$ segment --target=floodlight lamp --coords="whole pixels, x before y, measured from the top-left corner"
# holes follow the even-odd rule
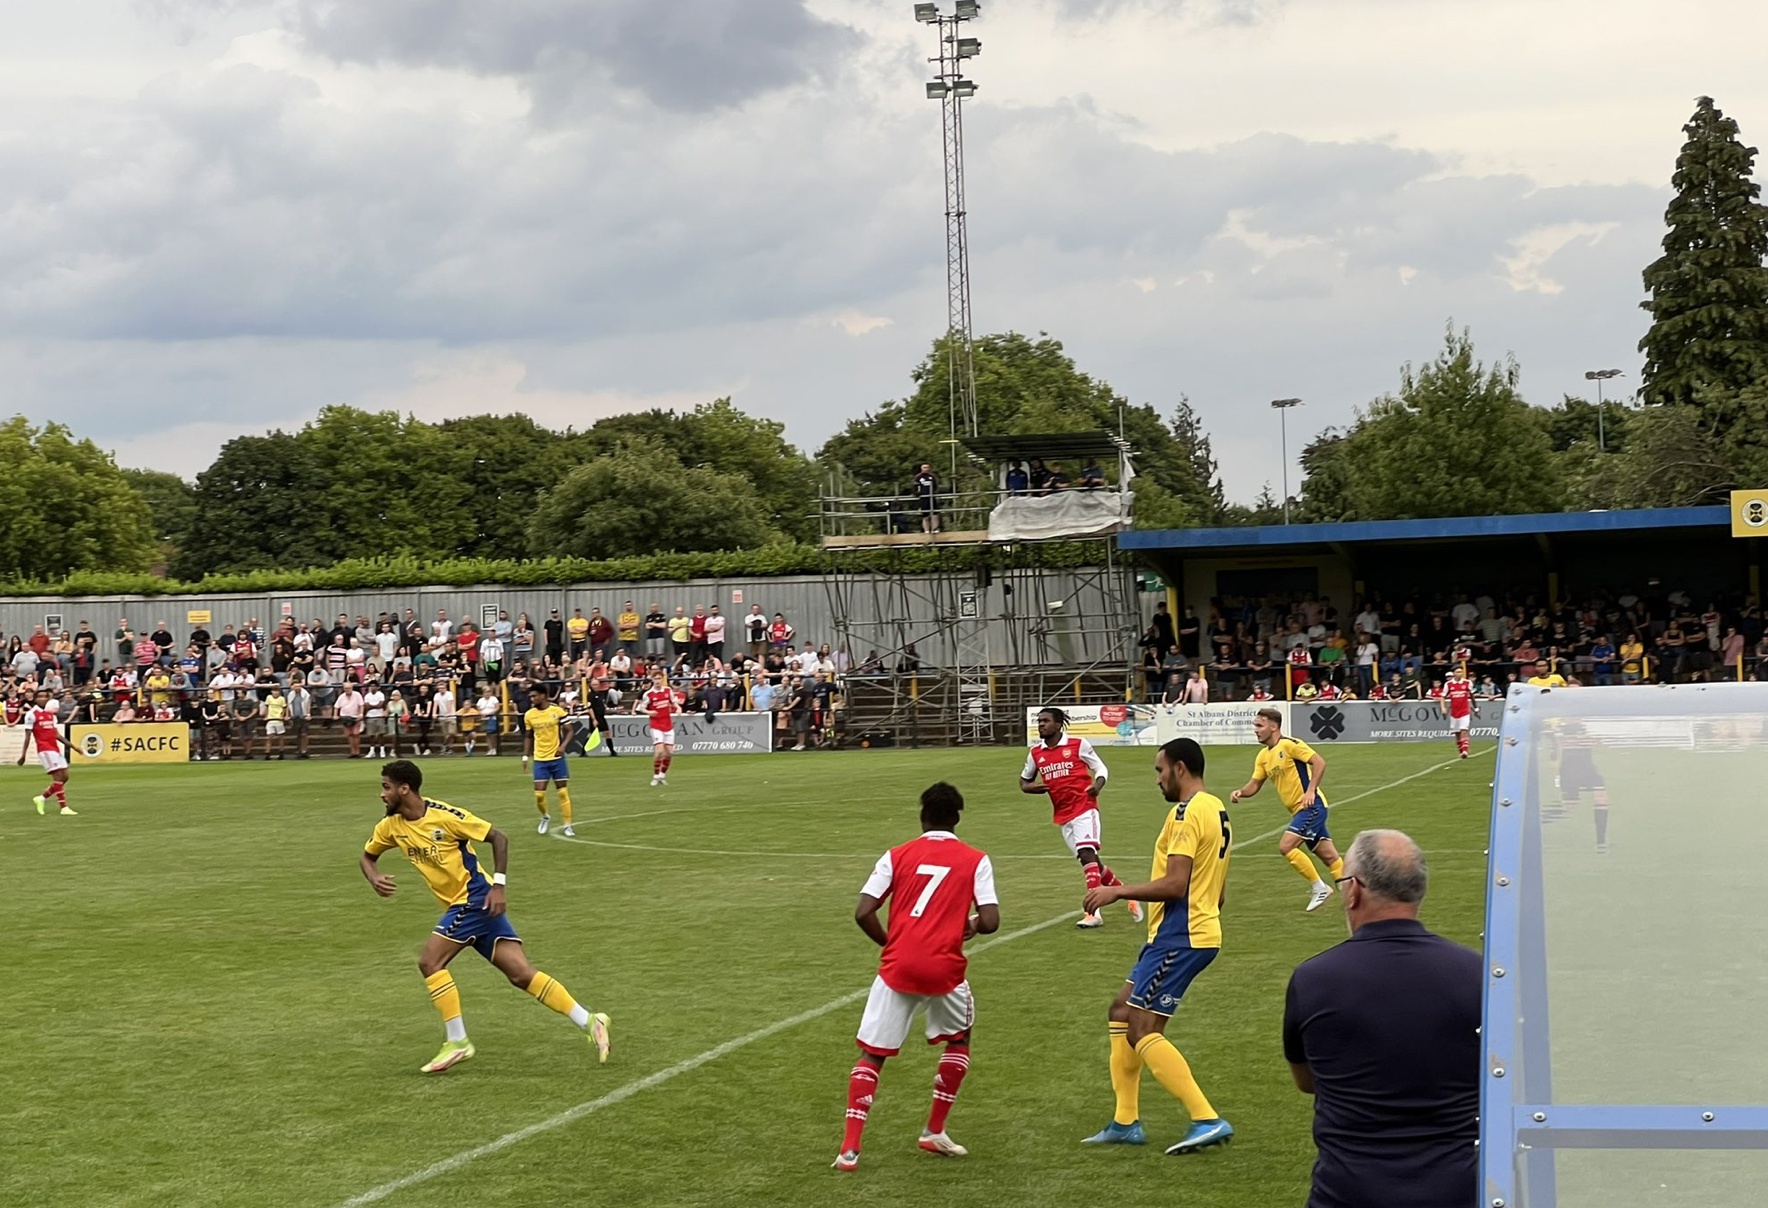
[[[968,98],[974,95],[978,86],[971,80],[961,78],[952,82],[951,87],[952,93],[960,99]]]
[[[955,43],[955,54],[959,59],[974,57],[980,54],[981,46],[980,40],[975,38],[958,38]]]
[[[916,21],[922,23],[935,23],[938,19],[938,12],[937,5],[932,3],[916,3],[913,10]]]
[[[928,82],[925,87],[928,99],[944,100],[947,94],[949,86],[944,80],[937,80]]]
[[[960,20],[970,20],[979,18],[980,8],[978,0],[956,0],[955,15]]]

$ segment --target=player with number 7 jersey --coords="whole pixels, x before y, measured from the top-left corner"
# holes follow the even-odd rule
[[[962,1156],[967,1152],[945,1133],[945,1123],[969,1064],[969,1040],[975,1012],[962,945],[973,935],[996,932],[1000,920],[991,862],[985,853],[960,841],[954,833],[964,804],[959,790],[944,782],[929,787],[921,796],[922,835],[883,854],[863,888],[855,914],[857,925],[883,949],[879,970],[870,989],[857,1037],[860,1056],[850,1075],[844,1140],[834,1168],[848,1172],[857,1169],[861,1139],[885,1060],[898,1054],[909,1034],[915,1013],[924,1010],[927,1042],[946,1046],[938,1065],[930,1114],[918,1144],[922,1150],[941,1156]],[[879,921],[878,911],[889,902],[888,924]]]

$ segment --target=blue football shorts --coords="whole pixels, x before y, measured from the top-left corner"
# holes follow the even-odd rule
[[[1310,850],[1315,848],[1320,842],[1331,838],[1328,823],[1328,806],[1317,799],[1313,806],[1301,810],[1293,815],[1287,831],[1299,836]]]
[[[1128,1002],[1131,1006],[1167,1017],[1173,1014],[1191,983],[1217,956],[1219,948],[1183,948],[1152,944],[1145,945],[1128,979],[1131,987]]]
[[[561,756],[550,760],[534,760],[533,765],[533,779],[536,784],[542,784],[549,780],[562,783],[568,781],[569,775],[566,758]]]
[[[493,916],[482,906],[465,903],[448,907],[435,927],[434,933],[459,944],[471,946],[488,961],[492,959],[496,944],[500,940],[522,941],[506,914]]]

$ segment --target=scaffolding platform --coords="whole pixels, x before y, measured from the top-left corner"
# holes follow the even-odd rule
[[[1124,700],[1133,683],[1144,621],[1132,572],[1118,553],[1115,534],[1130,525],[1128,481],[1134,476],[1131,447],[1107,432],[966,438],[969,461],[930,501],[911,493],[867,494],[844,490],[838,473],[820,500],[823,578],[839,640],[855,665],[881,665],[885,674],[864,687],[848,721],[875,741],[940,744],[1021,741],[1028,693],[1097,693],[1100,704]],[[1058,456],[1112,465],[1116,486],[1038,493],[1006,487],[1008,464]],[[930,511],[941,528],[922,531]],[[939,560],[916,555],[938,549]]]
[[[932,532],[896,532],[852,533],[825,535],[820,539],[824,550],[851,550],[884,548],[982,545],[989,541],[988,530],[982,529]]]

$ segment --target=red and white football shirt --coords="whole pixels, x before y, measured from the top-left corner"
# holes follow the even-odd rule
[[[1444,698],[1448,714],[1455,718],[1464,718],[1470,716],[1472,710],[1473,692],[1473,685],[1470,680],[1447,680],[1444,686]]]
[[[1095,777],[1102,782],[1108,777],[1107,769],[1087,739],[1064,736],[1054,747],[1040,741],[1029,750],[1020,778],[1027,782],[1039,776],[1049,792],[1055,825],[1064,825],[1097,806],[1097,801],[1087,791]]]
[[[961,842],[951,832],[931,831],[882,855],[861,892],[889,905],[886,940],[878,974],[889,988],[903,994],[937,996],[948,994],[964,981],[967,961],[963,951],[964,933],[972,902],[981,905],[998,905],[991,862],[986,854]]]
[[[660,689],[652,688],[645,693],[642,707],[649,716],[650,729],[661,734],[672,733],[674,715],[683,699],[674,689],[668,688]]]
[[[62,751],[58,713],[54,708],[40,708],[33,706],[25,712],[25,720],[34,749],[37,753]]]

